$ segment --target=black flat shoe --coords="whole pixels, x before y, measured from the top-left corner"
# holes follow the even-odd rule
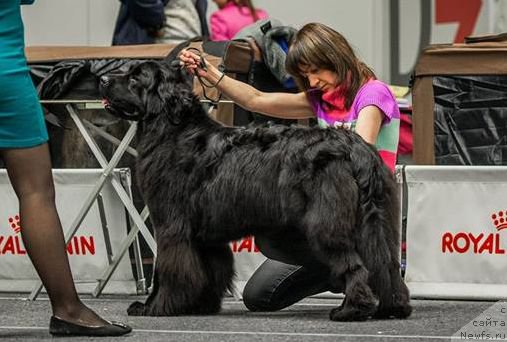
[[[50,320],[50,325],[49,330],[50,334],[57,336],[119,336],[124,335],[131,332],[132,328],[122,323],[116,322],[111,322],[104,326],[85,326],[65,321],[53,315]]]

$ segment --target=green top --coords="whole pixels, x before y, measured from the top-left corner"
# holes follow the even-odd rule
[[[35,88],[29,74],[29,70],[24,52],[24,32],[20,8],[20,0],[0,0],[0,123],[0,147],[6,148],[13,147],[29,147],[44,143],[48,139],[42,111]],[[30,3],[34,1],[23,0],[23,3]]]

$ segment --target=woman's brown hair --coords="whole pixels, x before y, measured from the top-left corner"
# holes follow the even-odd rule
[[[363,83],[367,80],[377,78],[371,69],[358,59],[349,43],[340,33],[325,25],[318,23],[310,23],[305,25],[296,33],[291,41],[290,46],[286,60],[286,68],[288,73],[292,75],[296,83],[302,91],[308,92],[311,88],[309,82],[301,68],[314,67],[331,71],[337,73],[339,85],[343,86],[344,92],[346,109],[349,109],[357,92]]]
[[[251,0],[233,0],[236,5],[242,7],[248,7],[248,9],[249,9],[253,19],[255,20],[253,21],[257,21],[259,20],[256,9],[255,8]]]

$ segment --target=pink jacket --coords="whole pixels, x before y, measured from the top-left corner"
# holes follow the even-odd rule
[[[240,7],[231,1],[225,5],[225,7],[212,13],[210,19],[210,27],[211,31],[210,35],[210,39],[215,41],[226,40],[231,40],[240,30],[254,22],[249,10],[247,7]],[[268,14],[263,10],[257,8],[256,12],[259,20],[267,18]]]

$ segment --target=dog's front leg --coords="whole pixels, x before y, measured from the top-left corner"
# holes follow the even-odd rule
[[[129,315],[146,316],[169,316],[199,314],[214,314],[220,311],[222,300],[226,291],[231,285],[234,272],[232,252],[227,244],[211,247],[187,241],[159,241],[157,258],[155,268],[153,290],[145,304],[138,302],[133,303],[128,311]]]
[[[131,305],[128,312],[132,315],[157,316],[171,316],[189,314],[193,314],[199,305],[198,301],[207,282],[207,277],[201,256],[197,248],[189,241],[176,241],[175,239],[161,238],[157,238],[157,256],[154,271],[153,290],[144,305],[138,302]]]

